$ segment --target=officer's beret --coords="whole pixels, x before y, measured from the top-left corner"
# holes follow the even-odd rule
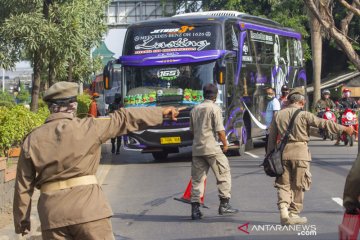
[[[305,96],[305,89],[302,87],[297,87],[293,89],[292,89],[289,94],[288,93],[287,99],[290,99],[291,95],[295,94],[299,94],[300,95]]]
[[[206,98],[212,97],[216,97],[218,92],[218,89],[216,85],[211,83],[207,84],[203,87],[203,96]]]
[[[77,83],[71,82],[66,82],[62,81],[64,82],[58,82],[51,86],[45,93],[42,100],[47,101],[62,99],[66,99],[77,96],[78,94],[78,90],[79,86]]]

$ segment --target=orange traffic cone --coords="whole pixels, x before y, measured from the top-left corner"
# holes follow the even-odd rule
[[[358,236],[360,228],[360,214],[354,215],[344,213],[343,221],[341,225],[339,225],[339,239],[342,240],[356,240]]]
[[[180,198],[174,198],[174,200],[177,200],[186,203],[191,204],[191,198],[192,184],[192,180],[191,178],[184,193],[182,197]],[[204,177],[204,182],[203,187],[204,187],[200,197],[200,203],[202,207],[207,208],[209,208],[204,205],[204,199],[206,184],[206,177]]]

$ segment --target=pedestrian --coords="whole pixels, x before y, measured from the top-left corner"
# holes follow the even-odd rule
[[[282,93],[279,100],[280,102],[281,109],[286,108],[288,106],[288,102],[287,97],[289,93],[289,88],[285,85],[284,84],[281,88],[281,93]]]
[[[227,152],[228,147],[223,124],[222,112],[219,106],[215,103],[218,92],[217,86],[214,84],[206,84],[203,88],[204,101],[200,104],[195,106],[191,111],[190,116],[190,130],[194,136],[192,148],[192,165],[191,170],[192,182],[191,203],[192,207],[191,216],[193,220],[201,219],[203,215],[200,210],[200,196],[204,186],[203,183],[210,167],[216,177],[220,203],[218,211],[219,215],[228,214],[234,214],[238,212],[238,210],[233,208],[229,203],[231,196],[231,176],[229,162],[224,153]],[[223,150],[218,143],[219,139],[223,145]]]
[[[161,124],[165,115],[170,115],[175,121],[179,111],[172,107],[163,108],[155,107],[124,109],[117,110],[106,118],[97,119],[91,117],[80,119],[75,116],[77,108],[78,83],[58,82],[51,86],[45,93],[43,99],[48,105],[51,113],[43,125],[32,131],[24,140],[17,168],[14,196],[13,209],[15,232],[24,235],[30,231],[31,198],[35,187],[41,191],[38,203],[38,212],[41,224],[42,239],[80,239],[84,240],[91,239],[114,239],[110,218],[113,214],[106,198],[97,182],[95,175],[99,164],[101,152],[101,144],[113,137],[130,132]]]
[[[322,119],[307,111],[301,111],[295,119],[293,128],[289,135],[289,140],[282,154],[282,161],[284,169],[282,176],[276,178],[275,185],[278,195],[278,199],[277,204],[280,211],[280,221],[282,225],[295,224],[304,224],[308,221],[306,217],[300,217],[299,215],[303,208],[304,192],[310,189],[311,181],[310,165],[311,157],[308,146],[309,138],[308,130],[310,127],[325,128],[331,133],[335,134],[344,131],[350,134],[354,133],[352,127],[346,127],[329,120]],[[269,130],[268,148],[266,153],[269,153],[276,148],[278,135],[282,137],[284,136],[290,121],[294,113],[299,109],[303,109],[305,105],[305,92],[304,88],[299,87],[292,90],[288,95],[289,105],[288,107],[279,111],[274,118]]]
[[[109,105],[109,113],[113,113],[114,111],[118,110],[123,107],[123,106],[121,102],[122,98],[121,99],[121,95],[122,94],[116,93],[114,98],[114,102]],[[120,154],[120,145],[121,147],[122,136],[118,136],[114,138],[111,138],[111,142],[112,146],[111,151],[113,153],[115,153],[115,141],[116,143],[116,155]]]
[[[322,94],[321,99],[319,99],[315,105],[315,109],[317,113],[321,113],[321,112],[325,111],[326,108],[335,109],[336,107],[335,103],[330,99],[330,91],[326,89],[322,91]],[[322,114],[317,116],[322,116]]]
[[[89,110],[88,114],[95,118],[101,115],[98,109],[97,103],[96,100],[97,99],[99,98],[99,94],[98,93],[94,92],[91,97],[91,102],[89,106]]]
[[[266,94],[266,98],[268,101],[266,110],[265,115],[265,122],[267,129],[266,129],[265,148],[265,152],[267,152],[267,151],[268,131],[269,127],[276,112],[280,110],[281,108],[279,100],[275,97],[275,91],[273,88],[269,87],[267,87],[266,89],[265,87]]]

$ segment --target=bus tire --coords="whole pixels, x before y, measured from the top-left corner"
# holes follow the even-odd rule
[[[160,152],[154,152],[152,153],[154,160],[160,162],[166,160],[168,155],[168,152],[164,151]]]

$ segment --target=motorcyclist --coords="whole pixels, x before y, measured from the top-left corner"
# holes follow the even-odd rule
[[[339,101],[339,107],[344,110],[344,109],[348,108],[353,109],[357,109],[358,106],[357,105],[356,101],[352,98],[351,97],[351,90],[347,88],[344,88],[342,92],[342,97]]]
[[[356,101],[352,98],[351,97],[351,90],[347,88],[344,88],[342,92],[342,97],[339,101],[338,108],[339,106],[340,111],[344,111],[347,108],[353,109],[357,109],[358,107]],[[335,145],[339,145],[340,140],[340,136],[338,136],[337,140],[335,144]],[[339,122],[341,122],[341,113],[339,117]],[[354,136],[357,137],[357,136],[358,135]]]
[[[315,109],[317,113],[318,113],[326,109],[327,108],[334,109],[336,106],[334,102],[330,99],[330,91],[326,89],[322,91],[321,99],[318,100],[315,105]]]

